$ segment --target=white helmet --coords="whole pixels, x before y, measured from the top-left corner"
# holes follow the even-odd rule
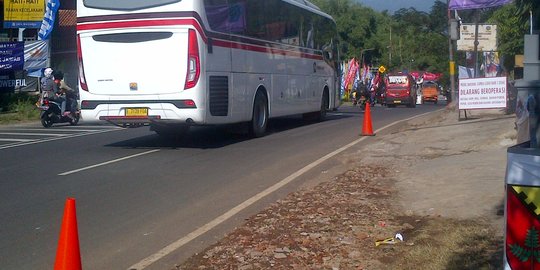
[[[44,75],[45,77],[50,78],[52,76],[53,70],[53,69],[49,67],[50,68],[46,68],[44,71]]]

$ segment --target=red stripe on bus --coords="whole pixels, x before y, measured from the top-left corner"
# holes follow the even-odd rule
[[[166,19],[164,20],[141,20],[119,21],[100,22],[79,24],[77,26],[77,31],[96,30],[102,30],[124,28],[146,27],[157,26],[188,25],[197,29],[206,44],[208,39],[198,21],[194,19]],[[250,51],[289,56],[319,60],[323,59],[321,55],[310,54],[297,51],[293,51],[252,45],[223,40],[216,40],[213,41],[213,45],[221,47],[240,49]]]
[[[313,54],[303,53],[304,52],[286,50],[269,47],[264,47],[247,44],[228,41],[222,40],[214,40],[213,45],[221,47],[251,51],[256,52],[266,53],[276,55],[289,56],[293,56],[301,58],[305,58],[319,60],[323,60],[322,56]]]
[[[162,20],[142,20],[120,21],[116,21],[91,23],[77,24],[77,31],[96,30],[104,30],[122,28],[149,27],[156,26],[190,25],[195,27],[202,37],[205,42],[207,42],[207,38],[202,28],[198,22],[194,19],[166,19]]]

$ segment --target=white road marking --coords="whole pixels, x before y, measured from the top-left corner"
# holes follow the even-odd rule
[[[31,144],[35,144],[52,141],[69,138],[78,137],[96,134],[119,130],[121,129],[110,129],[106,130],[102,130],[95,132],[79,134],[71,135],[68,137],[65,136],[61,137],[56,137],[47,139],[43,139],[33,140],[34,141],[20,143],[5,145],[0,146],[0,150],[10,148],[21,146],[29,145]]]
[[[342,152],[366,139],[368,137],[362,137],[328,154],[309,164],[270,187],[255,195],[226,212],[218,217],[186,235],[153,254],[145,258],[139,262],[128,268],[128,270],[142,270],[193,240],[214,228],[253,204],[260,200],[264,197],[272,193],[291,182],[306,172]],[[378,129],[373,133],[378,133],[385,129],[403,122],[428,114],[433,112],[428,112],[392,123]]]
[[[160,151],[159,149],[155,149],[157,150],[152,150],[132,155],[121,158],[116,159],[101,163],[89,166],[74,170],[58,174],[59,176],[63,176],[71,174],[90,169],[102,166],[121,161],[140,156]]]
[[[75,127],[73,128],[63,128],[65,129],[57,128],[48,129],[51,131],[56,131],[63,132],[67,131],[72,132],[90,132],[104,130],[102,129],[79,129]],[[43,130],[43,128],[33,128],[35,129],[27,128],[21,128],[5,129],[1,129],[0,127],[0,131],[8,131],[6,132],[13,131],[30,131]],[[116,128],[106,128],[109,129],[123,129],[119,127],[114,127]]]
[[[25,142],[34,141],[36,140],[28,139],[18,139],[10,138],[6,139],[4,138],[0,138],[0,141],[6,141],[11,142],[9,141],[16,142]]]
[[[6,132],[0,132],[0,135],[7,135],[24,136],[59,136],[57,137],[67,136],[71,134],[66,134],[48,133],[24,133]]]

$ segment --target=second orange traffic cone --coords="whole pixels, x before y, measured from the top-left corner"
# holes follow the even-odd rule
[[[371,107],[369,102],[366,102],[365,106],[365,110],[364,115],[363,124],[361,136],[374,136],[375,134],[373,133],[371,115],[370,111],[370,107]]]
[[[59,239],[54,268],[54,270],[82,270],[79,242],[75,203],[75,199],[69,197],[66,201]]]

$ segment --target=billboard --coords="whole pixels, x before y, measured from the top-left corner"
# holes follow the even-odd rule
[[[497,51],[497,25],[487,24],[478,24],[478,51]],[[457,42],[457,50],[462,51],[474,51],[475,31],[475,24],[462,24],[460,27],[460,38]]]
[[[40,28],[43,18],[45,11],[45,0],[4,0],[4,28]]]
[[[0,45],[0,72],[12,71],[15,70],[22,70],[24,66],[24,42],[2,42]]]

